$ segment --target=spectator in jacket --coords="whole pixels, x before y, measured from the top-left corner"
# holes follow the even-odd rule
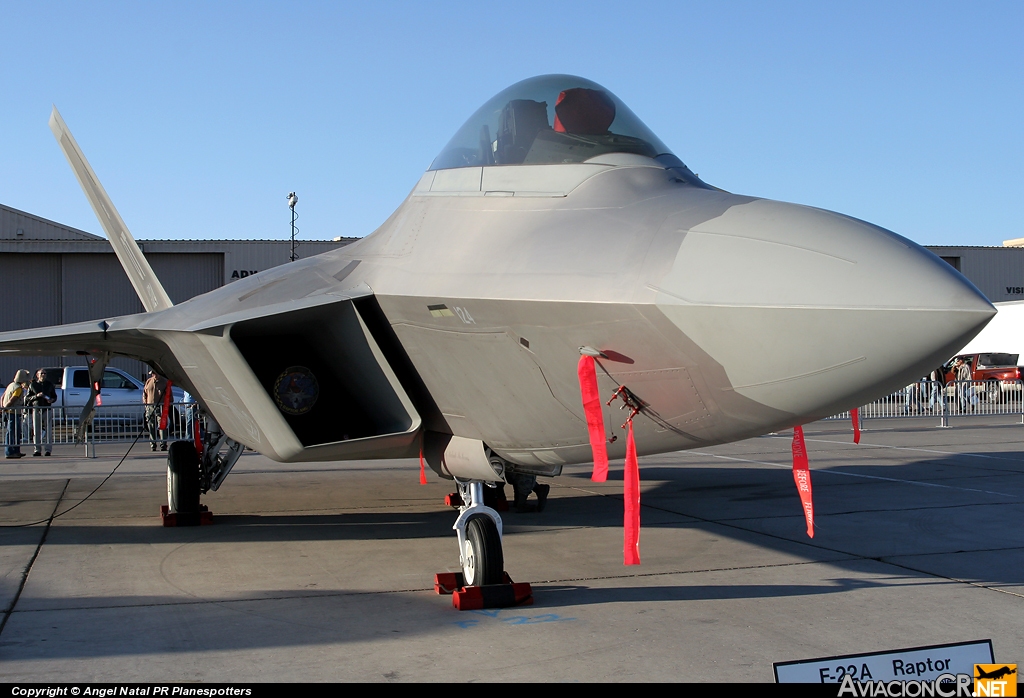
[[[25,405],[35,408],[31,410],[32,441],[34,446],[33,456],[41,456],[45,447],[45,455],[50,456],[52,452],[52,412],[49,408],[56,402],[57,398],[55,388],[52,382],[46,379],[46,373],[44,369],[38,369],[34,380],[29,384]]]
[[[6,423],[5,444],[5,457],[10,459],[23,457],[20,448],[22,432],[23,409],[24,402],[31,376],[27,370],[21,369],[16,372],[14,379],[6,388],[0,400],[0,405],[3,409]]]

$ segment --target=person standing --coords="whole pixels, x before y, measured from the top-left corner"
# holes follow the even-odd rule
[[[904,388],[904,415],[910,415],[917,412],[917,406],[919,403],[919,396],[917,392],[918,388],[918,384],[916,382],[908,385]]]
[[[941,411],[944,396],[944,371],[942,366],[931,371],[928,377],[928,398],[929,410],[934,411],[937,402]]]
[[[34,380],[29,385],[25,404],[33,408],[31,412],[32,439],[34,447],[33,456],[42,456],[45,448],[45,456],[52,456],[52,428],[53,420],[51,407],[57,400],[55,388],[52,382],[46,379],[46,373],[44,369],[38,369]]]
[[[145,408],[145,422],[151,441],[151,451],[157,451],[157,440],[161,441],[160,450],[167,451],[167,434],[166,429],[160,430],[159,426],[163,407],[164,393],[167,387],[168,380],[151,369],[144,384],[143,397]]]
[[[187,439],[191,441],[195,439],[194,429],[197,418],[197,407],[195,398],[187,391],[184,391],[182,401],[183,412],[186,423],[184,431]]]
[[[23,407],[26,393],[31,376],[27,370],[21,369],[16,372],[14,379],[6,388],[0,400],[0,406],[5,412],[6,423],[5,444],[5,457],[11,459],[24,457],[20,449],[20,444],[22,432]]]
[[[515,510],[519,513],[540,512],[544,510],[550,489],[550,485],[537,483],[537,479],[535,475],[516,472],[510,472],[505,476],[513,486]],[[536,494],[537,502],[535,507],[531,507],[527,500],[531,492]]]
[[[962,412],[966,412],[969,406],[972,410],[975,399],[973,385],[973,378],[971,366],[967,360],[961,359],[957,359],[954,365],[955,369],[955,380],[957,380],[959,404]]]

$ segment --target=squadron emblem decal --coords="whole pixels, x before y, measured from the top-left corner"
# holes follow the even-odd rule
[[[292,415],[302,415],[308,413],[316,403],[319,392],[319,385],[313,373],[307,368],[300,366],[287,367],[277,378],[274,385],[273,396],[277,405],[282,412]]]

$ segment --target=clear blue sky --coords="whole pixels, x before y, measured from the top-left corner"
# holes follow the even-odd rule
[[[730,191],[830,208],[889,228],[920,243],[993,245],[1024,235],[1024,2],[551,2],[518,2],[372,3],[0,2],[0,202],[98,234],[99,226],[46,125],[51,103],[57,105],[133,233],[139,238],[285,238],[288,234],[287,192],[298,191],[302,239],[368,235],[391,213],[456,129],[483,101],[515,81],[538,74],[562,72],[586,76],[613,91],[702,178]]]

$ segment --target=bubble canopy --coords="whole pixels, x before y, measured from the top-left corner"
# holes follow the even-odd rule
[[[578,163],[606,153],[629,153],[679,162],[669,150],[628,107],[609,91],[592,81],[569,75],[546,75],[523,80],[498,93],[469,118],[430,165],[430,170],[499,165],[526,165]]]

